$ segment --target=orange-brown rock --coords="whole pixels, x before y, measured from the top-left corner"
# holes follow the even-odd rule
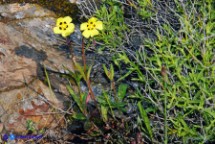
[[[3,132],[8,133],[12,132],[21,134],[22,133],[26,134],[28,130],[27,125],[27,121],[32,121],[36,130],[52,127],[58,125],[60,121],[59,120],[62,115],[63,104],[56,96],[54,92],[37,77],[43,74],[43,66],[50,70],[57,72],[63,72],[65,66],[73,72],[73,66],[70,59],[65,56],[62,51],[57,50],[54,46],[59,45],[63,40],[60,36],[56,35],[52,32],[52,28],[55,24],[56,17],[54,13],[35,4],[27,4],[23,5],[17,4],[10,4],[8,5],[0,5],[0,110],[2,129]],[[62,85],[60,85],[61,89],[66,90]]]

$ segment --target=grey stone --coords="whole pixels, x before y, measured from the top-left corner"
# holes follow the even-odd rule
[[[0,5],[0,49],[0,106],[1,121],[4,126],[4,130],[1,131],[20,133],[26,133],[27,131],[26,121],[31,120],[35,125],[35,129],[37,130],[48,127],[54,127],[60,124],[56,118],[59,115],[49,115],[48,113],[55,111],[62,111],[63,107],[62,102],[58,99],[53,91],[41,81],[37,78],[43,73],[43,66],[52,71],[59,72],[64,70],[66,66],[70,71],[74,71],[71,60],[54,47],[54,45],[59,45],[60,42],[64,41],[60,36],[53,33],[52,29],[55,25],[56,17],[54,13],[35,4],[26,4],[22,6],[18,4],[9,4],[7,5]],[[61,89],[66,93],[66,88],[60,85]]]

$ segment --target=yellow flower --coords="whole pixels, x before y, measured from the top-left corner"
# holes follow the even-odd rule
[[[61,17],[57,19],[56,23],[56,27],[53,28],[54,33],[56,34],[60,34],[64,37],[66,37],[70,35],[70,34],[74,32],[75,25],[72,23],[70,22],[72,22],[72,18],[69,16],[65,16],[67,17]]]
[[[80,30],[83,31],[82,35],[86,38],[93,37],[99,34],[99,31],[97,30],[101,30],[103,29],[103,25],[102,21],[98,21],[97,18],[93,17],[89,19],[88,22],[82,23],[80,27]]]

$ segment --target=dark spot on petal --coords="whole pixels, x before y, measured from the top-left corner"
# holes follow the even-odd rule
[[[68,28],[68,25],[65,27]]]
[[[90,22],[90,24],[93,24],[93,22]]]
[[[61,29],[63,28],[59,27],[60,30],[63,30]]]
[[[66,28],[63,29],[66,30]]]
[[[96,27],[95,23],[93,26]]]
[[[66,24],[66,22],[63,23]]]
[[[88,24],[87,27],[89,26]]]
[[[87,29],[90,30],[90,28]]]
[[[60,25],[62,25],[62,22],[60,22]]]
[[[91,28],[92,31],[94,28]]]

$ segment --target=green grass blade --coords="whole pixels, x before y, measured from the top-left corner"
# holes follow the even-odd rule
[[[137,102],[139,103],[137,105],[140,112],[140,115],[143,120],[149,135],[151,140],[152,140],[153,136],[152,131],[150,124],[150,122],[146,112],[142,106],[141,102]]]

